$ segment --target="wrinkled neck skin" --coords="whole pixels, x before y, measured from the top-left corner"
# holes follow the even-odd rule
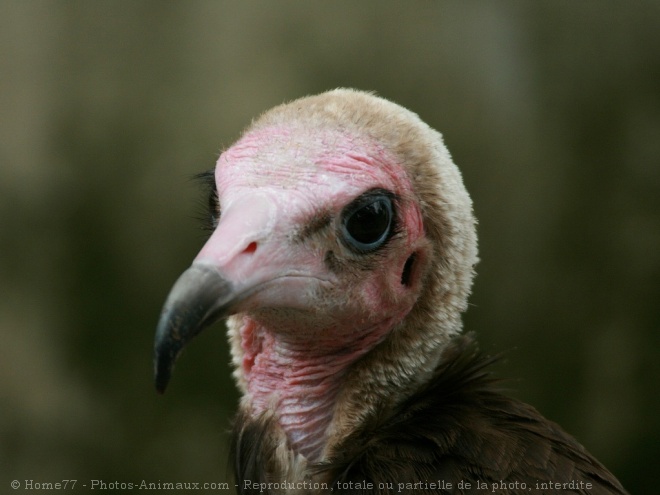
[[[438,364],[440,355],[447,342],[460,331],[460,316],[458,310],[455,315],[431,314],[422,300],[399,313],[378,321],[370,321],[361,326],[339,320],[334,327],[316,328],[313,320],[296,315],[294,320],[298,326],[286,325],[287,318],[277,319],[274,310],[233,316],[228,321],[236,378],[244,394],[241,404],[244,416],[258,422],[259,418],[274,417],[278,430],[267,434],[280,436],[280,442],[288,446],[288,454],[279,458],[279,474],[299,472],[301,466],[321,463],[334,454],[334,446],[349,433],[359,428],[370,415],[384,406],[393,407],[407,398],[426,380]],[[425,325],[443,325],[446,330],[429,339],[419,339]]]
[[[334,406],[351,365],[381,342],[390,331],[396,320],[400,320],[403,315],[385,318],[379,321],[369,321],[357,326],[347,321],[338,321],[323,329],[316,327],[314,319],[294,315],[295,326],[291,321],[278,321],[270,310],[242,316],[237,330],[243,353],[238,371],[244,381],[245,393],[243,407],[248,408],[251,417],[256,418],[268,412],[273,411],[292,451],[305,457],[309,462],[321,461],[328,437],[327,433],[333,419],[335,410]]]

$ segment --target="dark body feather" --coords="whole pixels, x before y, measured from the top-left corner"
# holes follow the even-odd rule
[[[308,467],[307,479],[326,483],[333,493],[364,494],[412,493],[417,494],[563,494],[570,493],[598,495],[627,493],[613,475],[558,425],[546,419],[530,406],[500,393],[488,369],[495,359],[480,354],[470,337],[458,337],[446,350],[441,363],[429,383],[403,403],[391,409],[381,411],[332,449],[334,455],[322,463]],[[273,416],[254,421],[242,415],[236,419],[232,444],[233,469],[240,493],[277,493],[288,492],[262,486],[257,490],[254,484],[284,481],[274,453],[278,447]],[[290,493],[316,493],[314,489],[292,489]]]

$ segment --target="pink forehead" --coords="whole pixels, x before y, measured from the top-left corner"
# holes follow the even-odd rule
[[[313,188],[320,192],[329,189],[335,191],[341,186],[348,193],[370,188],[384,188],[404,196],[411,192],[411,184],[406,172],[397,159],[373,138],[352,135],[344,131],[332,129],[309,129],[302,127],[269,127],[248,133],[221,155],[216,168],[216,180],[220,194],[230,186],[245,187],[261,187],[291,189],[302,189]]]

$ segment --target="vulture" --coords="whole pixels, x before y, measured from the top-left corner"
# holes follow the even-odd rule
[[[254,121],[234,144],[222,152],[213,171],[199,175],[209,185],[209,238],[190,266],[175,283],[164,304],[155,336],[154,362],[156,389],[162,393],[168,384],[174,363],[186,344],[204,328],[221,319],[226,320],[235,380],[242,395],[231,433],[230,464],[237,493],[464,494],[626,494],[620,482],[576,440],[530,406],[504,394],[489,368],[495,359],[480,352],[472,335],[462,332],[461,314],[465,311],[478,259],[475,220],[470,196],[440,134],[407,109],[371,93],[350,89],[338,89],[276,106]]]

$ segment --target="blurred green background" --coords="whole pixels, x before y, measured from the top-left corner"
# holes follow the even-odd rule
[[[656,493],[660,437],[660,103],[660,2],[597,1],[409,2],[13,1],[0,1],[0,491],[9,493],[10,480],[56,481],[62,479],[118,481],[226,481],[227,428],[237,402],[222,326],[204,334],[184,353],[165,397],[153,390],[151,357],[154,326],[168,289],[200,248],[204,238],[195,218],[203,200],[190,176],[213,166],[218,155],[256,115],[281,102],[343,85],[372,90],[411,109],[443,134],[473,196],[479,221],[481,261],[466,325],[490,352],[506,351],[507,360],[498,367],[513,395],[529,402],[573,434],[620,478],[632,493]]]

